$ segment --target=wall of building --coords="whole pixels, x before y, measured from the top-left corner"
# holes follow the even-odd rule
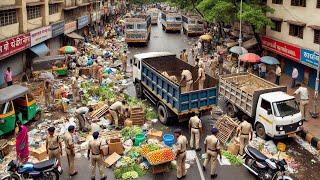
[[[71,6],[75,6],[76,4],[76,0],[65,0],[65,6],[70,7]]]
[[[37,18],[33,19],[27,21],[27,31],[30,31],[37,28],[42,27],[42,17]]]
[[[61,18],[62,20],[62,13],[58,12],[60,13],[54,13],[56,14],[49,15],[49,23],[55,22],[60,20]]]
[[[17,0],[1,0],[0,2],[0,6],[4,6],[15,5],[16,1]]]
[[[0,40],[7,39],[9,37],[15,36],[19,34],[19,23],[14,23],[16,24],[12,24],[5,26],[0,27]]]
[[[272,4],[272,0],[268,0],[268,5],[275,10],[273,14],[268,14],[268,16],[282,18],[283,20],[281,30],[281,32],[277,32],[270,29],[270,27],[267,27],[266,35],[272,37],[300,46],[313,50],[318,50],[320,46],[314,43],[314,30],[307,26],[312,25],[316,25],[320,26],[320,8],[316,8],[317,0],[307,0],[306,7],[291,6],[291,0],[283,0],[283,4]],[[290,20],[307,23],[305,29],[304,27],[303,39],[289,35],[289,24],[285,20]]]
[[[40,2],[42,1],[40,0],[23,0],[27,3]]]
[[[25,52],[21,52],[19,53],[2,60],[0,60],[0,79],[0,85],[4,83],[3,75],[6,70],[7,67],[11,67],[12,73],[13,71],[13,76],[17,75],[23,72],[24,62],[23,57],[23,53]]]

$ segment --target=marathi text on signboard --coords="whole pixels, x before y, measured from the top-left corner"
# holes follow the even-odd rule
[[[77,22],[75,21],[71,21],[73,22],[70,22],[66,24],[65,25],[64,30],[64,34],[67,34],[72,32],[76,30],[77,28]]]
[[[20,35],[4,40],[0,41],[0,59],[4,59],[4,58],[15,54],[25,49],[30,47],[30,38],[29,34],[20,34]]]
[[[85,16],[81,16],[83,17],[78,18],[78,29],[80,29],[89,24],[89,16],[87,15]]]
[[[317,68],[318,66],[319,58],[319,54],[316,52],[311,50],[305,49],[302,48],[301,51],[301,63],[313,68]]]
[[[300,52],[300,48],[277,40],[272,39],[268,37],[262,37],[262,46],[267,49],[274,52],[284,56],[293,60],[297,62],[300,62],[300,58],[301,56]]]
[[[44,41],[52,37],[52,31],[51,26],[48,26],[44,27],[34,30],[30,32],[31,42],[31,47]]]
[[[52,27],[52,37],[55,37],[59,35],[64,33],[64,27],[65,23],[64,21],[60,21],[60,22],[55,23],[51,25]]]

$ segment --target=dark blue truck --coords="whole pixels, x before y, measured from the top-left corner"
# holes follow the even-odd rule
[[[202,113],[210,111],[217,102],[217,89],[218,81],[207,74],[206,77],[205,85],[203,90],[198,90],[198,85],[196,82],[192,91],[188,92],[182,92],[181,87],[177,82],[179,82],[181,77],[181,68],[189,70],[193,75],[193,80],[197,79],[198,73],[198,69],[183,61],[177,58],[175,54],[167,52],[152,52],[148,53],[136,54],[131,61],[133,68],[133,78],[136,89],[137,97],[149,99],[152,103],[156,105],[160,121],[165,124],[174,119],[181,121],[185,120],[190,117],[190,114],[197,111]],[[179,80],[175,82],[162,74],[165,70],[170,76],[175,76]]]

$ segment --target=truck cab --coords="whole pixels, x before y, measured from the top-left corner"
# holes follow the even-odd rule
[[[147,15],[150,15],[151,17],[151,24],[153,25],[157,24],[158,21],[159,9],[155,8],[152,8],[147,10]]]
[[[301,119],[301,114],[299,110],[298,105],[296,102],[294,97],[280,91],[274,92],[267,93],[260,95],[257,106],[256,112],[256,116],[254,125],[256,130],[257,135],[262,138],[268,136],[277,139],[287,137],[291,137],[295,135],[295,133],[302,130],[303,121]]]
[[[182,15],[183,27],[183,33],[187,35],[187,36],[192,35],[202,35],[204,32],[204,24],[198,16],[192,15]]]
[[[150,39],[151,27],[151,17],[148,15],[132,15],[134,16],[125,19],[125,41],[128,43],[148,43]]]
[[[179,13],[175,12],[161,12],[161,20],[160,20],[162,25],[162,29],[167,32],[168,31],[179,31],[180,33],[182,26],[182,17]]]

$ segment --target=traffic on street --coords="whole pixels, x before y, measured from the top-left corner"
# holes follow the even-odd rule
[[[0,2],[0,71],[3,75],[0,84],[0,180],[41,179],[120,179],[125,180],[170,179],[215,179],[308,180],[318,179],[320,165],[318,121],[317,93],[319,82],[318,62],[313,62],[312,56],[305,56],[307,52],[316,54],[309,42],[307,49],[290,41],[291,35],[303,40],[303,32],[300,28],[305,26],[317,32],[317,25],[293,21],[283,21],[284,17],[276,17],[280,10],[274,4],[289,6],[281,1],[250,2],[234,1],[183,1],[170,0],[166,2],[145,1],[86,1],[76,2],[66,0],[60,1],[18,3],[9,1]],[[280,23],[289,23],[289,39],[281,40],[278,35],[285,26]],[[1,30],[5,27],[10,28],[14,35]],[[12,6],[27,10],[18,13]],[[20,16],[27,20],[19,24]],[[290,6],[301,6],[292,2]]]

